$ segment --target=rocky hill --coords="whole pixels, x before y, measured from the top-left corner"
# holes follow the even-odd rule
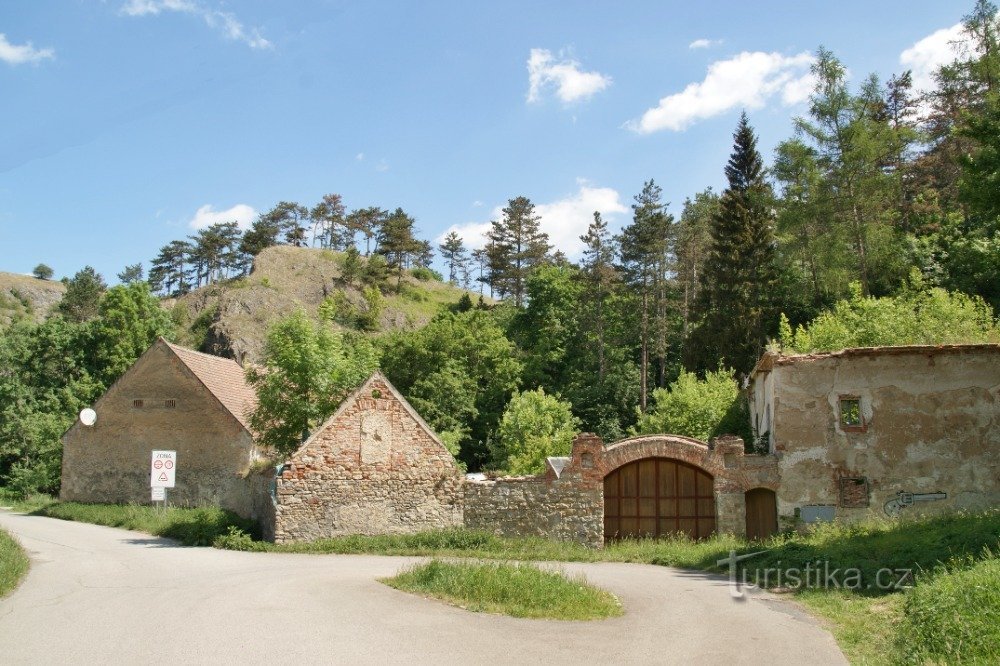
[[[53,306],[60,301],[66,289],[62,282],[40,279],[30,276],[4,272],[0,272],[0,327],[6,326],[16,319],[27,318],[40,322]]]
[[[362,280],[345,281],[343,277],[344,254],[323,249],[274,246],[263,251],[255,259],[250,276],[205,287],[164,303],[180,327],[179,342],[214,354],[253,361],[259,358],[269,324],[301,308],[316,318],[320,304],[329,297],[340,301],[344,308],[365,309]],[[456,303],[466,291],[434,279],[422,280],[407,272],[398,291],[386,289],[384,308],[369,328],[376,332],[416,328],[425,324],[443,307]],[[395,288],[395,277],[389,283]],[[353,328],[348,322],[343,328]]]

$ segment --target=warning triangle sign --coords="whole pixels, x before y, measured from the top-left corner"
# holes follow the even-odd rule
[[[161,481],[166,481],[169,479],[168,478],[165,472],[161,472],[161,473],[158,480]]]

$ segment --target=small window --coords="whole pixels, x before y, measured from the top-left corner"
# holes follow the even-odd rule
[[[144,405],[144,400],[140,399],[134,399],[131,405],[135,408],[142,408]]]
[[[845,396],[840,398],[839,402],[840,420],[841,427],[846,430],[863,430],[865,426],[861,409],[861,402],[860,398],[852,396]]]
[[[176,407],[176,400],[172,399],[168,399],[164,401],[164,407],[170,409],[172,409]]]

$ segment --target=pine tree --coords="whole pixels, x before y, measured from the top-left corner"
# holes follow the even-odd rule
[[[64,279],[67,288],[62,299],[56,308],[67,320],[75,322],[82,322],[90,320],[98,315],[100,299],[107,287],[102,276],[91,266],[85,266],[69,280]]]
[[[121,272],[117,274],[118,279],[124,284],[131,284],[144,281],[144,270],[141,263],[131,265],[127,265]]]
[[[640,409],[645,411],[647,405],[650,352],[654,352],[659,363],[658,384],[665,385],[666,371],[668,312],[668,281],[673,259],[672,216],[666,213],[661,188],[651,179],[645,185],[633,204],[633,222],[623,230],[620,239],[620,250],[626,281],[638,295],[640,300]]]
[[[719,361],[743,375],[750,372],[769,335],[773,333],[778,321],[771,302],[776,279],[774,263],[775,245],[772,223],[772,191],[766,180],[763,162],[756,145],[756,137],[744,112],[734,135],[734,148],[725,170],[728,186],[722,195],[718,212],[713,219],[711,250],[702,275],[702,287],[699,305],[701,324],[693,333],[690,349],[696,356],[695,366],[702,370],[712,370]]]
[[[487,256],[489,268],[491,287],[503,296],[512,296],[517,307],[523,306],[526,290],[526,281],[531,269],[543,262],[551,247],[548,241],[548,235],[540,230],[540,217],[535,214],[535,205],[527,198],[522,196],[509,200],[507,207],[503,209],[502,220],[494,220],[487,236],[490,242]]]
[[[439,250],[443,259],[448,267],[448,280],[453,284],[458,284],[459,280],[459,276],[464,276],[468,271],[468,265],[469,259],[462,238],[454,231],[450,231],[444,239],[443,243],[439,245]]]
[[[593,221],[589,226],[586,234],[579,238],[585,245],[581,266],[585,285],[583,297],[584,303],[584,318],[596,348],[598,364],[598,379],[602,382],[607,372],[605,351],[606,343],[606,316],[607,302],[613,294],[618,277],[613,264],[615,258],[616,246],[605,222],[599,212],[595,211]]]
[[[326,194],[322,199],[310,212],[310,217],[313,223],[313,245],[319,240],[320,247],[341,250],[353,244],[353,233],[348,229],[345,214],[345,208],[342,202],[342,197],[338,194]]]
[[[423,249],[420,241],[414,237],[414,227],[415,221],[399,207],[387,217],[379,229],[378,240],[378,253],[385,257],[390,268],[394,269],[397,274],[397,290],[400,286],[403,272],[409,264]]]
[[[175,240],[162,247],[157,257],[152,260],[149,275],[149,281],[154,291],[160,291],[166,295],[183,294],[187,292],[189,288],[187,265],[193,248],[189,242]]]

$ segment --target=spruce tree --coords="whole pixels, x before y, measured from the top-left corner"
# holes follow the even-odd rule
[[[772,191],[765,178],[764,164],[756,144],[756,137],[744,112],[734,135],[734,148],[725,170],[728,184],[712,222],[710,252],[704,267],[699,304],[700,324],[693,334],[688,349],[692,353],[691,364],[700,370],[713,370],[721,363],[741,374],[749,374],[777,322],[771,300],[776,282],[774,233],[772,227]]]

